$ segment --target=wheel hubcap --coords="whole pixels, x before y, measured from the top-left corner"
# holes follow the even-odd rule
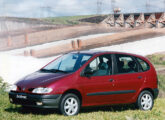
[[[78,103],[76,99],[72,97],[71,97],[67,99],[66,100],[64,104],[64,110],[67,115],[72,115],[76,114],[76,113],[78,109]]]
[[[152,106],[153,100],[152,102],[152,97],[148,94],[144,94],[141,99],[141,106],[142,106],[144,110],[149,110]]]

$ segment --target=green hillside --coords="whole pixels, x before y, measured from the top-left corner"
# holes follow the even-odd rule
[[[85,15],[83,16],[71,16],[59,17],[55,17],[51,18],[53,17],[49,18],[43,18],[42,20],[53,23],[54,24],[69,25],[73,25],[80,24],[80,22],[78,20],[82,19],[97,16],[95,15]]]

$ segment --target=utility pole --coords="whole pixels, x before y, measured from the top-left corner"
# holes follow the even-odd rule
[[[43,17],[50,17],[50,13],[52,9],[50,6],[42,6],[44,7],[40,7],[43,13]]]
[[[163,1],[164,3],[164,8],[163,12],[165,12],[165,0]]]
[[[2,17],[5,18],[1,21],[0,25],[1,23],[1,30],[7,32],[8,32],[8,28],[6,22],[6,18],[7,20],[6,15],[6,8],[7,6],[5,0],[2,1],[2,7],[3,5],[2,10],[2,14],[3,12]]]
[[[150,0],[146,0],[146,12],[150,12]]]
[[[102,4],[103,6],[102,0],[97,0],[97,14],[101,14],[102,12]]]
[[[116,9],[116,0],[111,0],[111,8],[113,14],[114,12],[115,7]]]

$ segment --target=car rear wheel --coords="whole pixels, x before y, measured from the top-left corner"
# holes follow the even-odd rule
[[[150,110],[153,108],[154,102],[153,96],[151,92],[146,90],[144,91],[142,91],[139,96],[137,101],[136,106],[140,109],[145,111]]]
[[[67,94],[63,96],[61,101],[59,109],[60,109],[60,111],[63,115],[70,116],[77,115],[79,113],[80,109],[80,101],[78,97],[74,94]]]

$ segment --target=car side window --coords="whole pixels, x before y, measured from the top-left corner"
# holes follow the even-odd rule
[[[137,58],[137,59],[140,64],[143,71],[148,71],[150,68],[149,64],[143,60],[139,58]]]
[[[89,63],[85,69],[85,73],[90,74],[90,76],[103,76],[110,75],[112,72],[112,65],[111,56],[108,54],[104,55],[103,55],[96,58],[91,62]]]
[[[84,56],[83,56],[81,61],[80,66],[82,66],[92,57],[89,55],[90,56],[86,55]]]
[[[118,73],[124,73],[122,74],[127,73],[133,73],[138,72],[138,65],[134,59],[130,56],[125,55],[121,55],[117,54],[116,57],[116,61],[117,65]]]

